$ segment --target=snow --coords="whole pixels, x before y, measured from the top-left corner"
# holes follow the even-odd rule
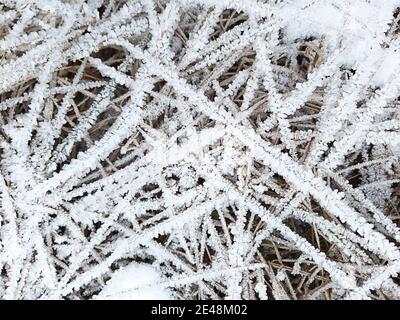
[[[114,273],[112,277],[98,295],[94,296],[94,299],[99,300],[169,300],[173,299],[172,294],[166,289],[159,288],[162,281],[162,278],[159,272],[152,267],[147,265],[133,263],[120,269]]]
[[[400,299],[400,287],[393,279],[399,275],[400,241],[399,213],[400,147],[400,0],[56,0],[8,0],[0,5],[0,266],[0,299],[381,299]]]
[[[371,81],[373,85],[379,86],[388,81],[393,70],[391,68],[398,58],[398,52],[388,54],[381,47],[380,36],[373,28],[374,24],[384,29],[391,21],[393,16],[393,12],[400,3],[396,0],[385,0],[384,4],[379,0],[351,2],[347,0],[333,1],[316,1],[314,5],[306,6],[309,1],[301,0],[295,3],[297,10],[289,7],[285,16],[292,18],[287,20],[286,33],[290,41],[317,35],[324,35],[329,49],[333,51],[340,46],[343,48],[340,58],[341,63],[345,65],[350,66],[362,61],[369,55],[387,54],[379,68]],[[376,41],[370,41],[371,38],[376,39]]]

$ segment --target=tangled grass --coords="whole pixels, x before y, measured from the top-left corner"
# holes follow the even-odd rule
[[[4,299],[73,299],[112,298],[119,288],[106,288],[113,276],[131,265],[142,264],[156,269],[161,278],[122,290],[136,292],[153,287],[165,287],[173,298],[184,299],[398,299],[400,266],[399,195],[400,98],[399,1],[318,1],[132,0],[9,1],[0,1],[0,297]]]

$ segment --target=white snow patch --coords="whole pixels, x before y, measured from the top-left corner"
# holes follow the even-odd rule
[[[373,26],[380,25],[384,26],[382,29],[386,28],[393,18],[393,11],[399,5],[399,1],[395,0],[385,0],[383,5],[382,1],[374,0],[364,2],[360,1],[355,5],[346,0],[312,2],[312,5],[307,5],[311,1],[305,0],[296,1],[296,11],[293,6],[286,8],[289,11],[285,14],[286,20],[286,32],[288,41],[293,41],[310,37],[319,37],[324,36],[329,51],[344,47],[346,51],[342,53],[340,57],[341,63],[351,65],[363,60],[374,51],[383,49],[376,42],[370,40],[379,38]],[[387,69],[384,67],[380,73],[375,79],[379,85],[388,80],[385,76]],[[389,64],[394,61],[387,62]]]
[[[107,282],[104,288],[94,299],[99,300],[172,300],[173,297],[170,291],[158,285],[162,280],[161,276],[156,269],[148,265],[133,263],[115,272],[113,277]]]

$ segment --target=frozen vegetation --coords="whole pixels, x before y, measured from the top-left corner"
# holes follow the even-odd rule
[[[0,299],[400,299],[400,0],[135,0],[0,0]]]

